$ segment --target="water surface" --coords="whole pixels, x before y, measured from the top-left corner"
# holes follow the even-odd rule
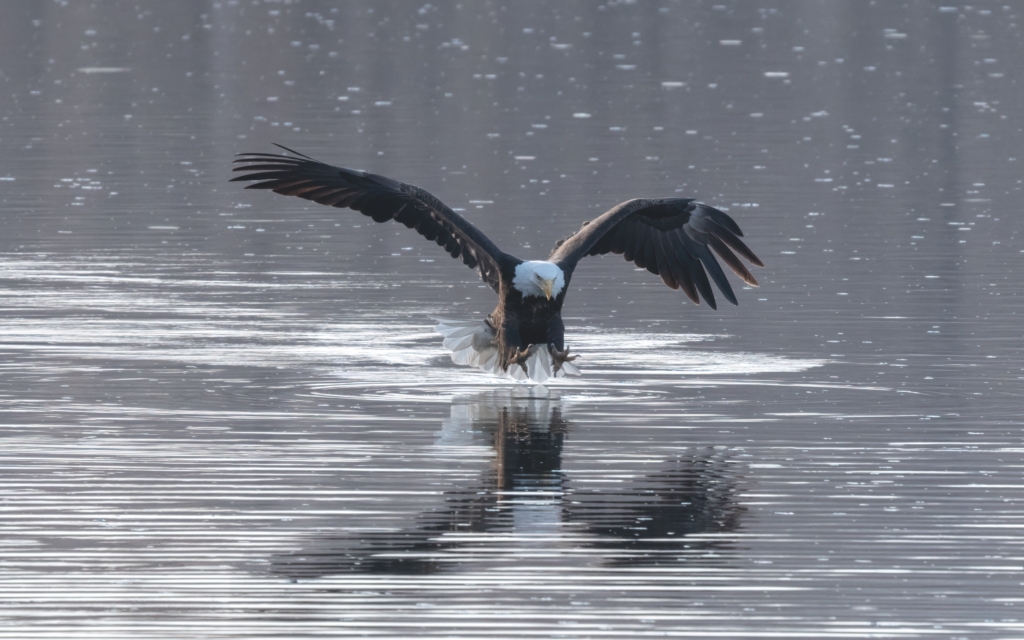
[[[0,237],[0,638],[119,638],[411,636],[512,637],[1017,637],[1023,634],[1021,405],[1020,194],[1021,14],[1001,4],[859,3],[364,4],[191,2],[146,7],[22,1],[0,8],[0,201],[4,230]],[[405,228],[227,183],[233,153],[270,150],[274,141],[337,164],[371,170],[427,188],[521,258],[543,258],[555,241],[623,199],[683,194],[729,210],[765,263],[758,289],[742,287],[739,307],[700,308],[618,257],[590,258],[576,273],[564,316],[584,376],[542,388],[514,385],[450,363],[432,319],[482,316],[495,302],[475,275]]]

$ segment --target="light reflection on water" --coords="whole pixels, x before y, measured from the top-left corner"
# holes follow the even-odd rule
[[[12,309],[63,311],[66,317],[46,317],[31,323],[9,322],[3,326],[4,348],[78,359],[160,360],[210,366],[280,366],[320,365],[333,367],[337,385],[412,387],[440,383],[500,384],[501,380],[450,364],[436,332],[422,325],[381,318],[375,313],[364,318],[330,321],[305,317],[301,313],[262,308],[251,302],[241,308],[214,295],[195,295],[199,292],[221,291],[228,298],[235,287],[258,286],[232,279],[198,280],[169,276],[132,277],[125,273],[125,266],[108,265],[100,276],[79,266],[18,260],[14,265],[0,258],[0,277],[24,283],[45,282],[24,295],[15,290],[0,293],[5,305]],[[586,372],[597,379],[586,384],[612,384],[635,376],[659,382],[661,378],[710,374],[743,375],[778,372],[797,372],[820,366],[828,360],[799,359],[765,354],[701,351],[690,346],[729,336],[603,331],[599,328],[573,327],[566,340],[585,357]],[[310,279],[326,276],[329,282],[320,286],[335,286],[338,274],[289,274]],[[319,383],[315,388],[322,390],[336,385]],[[390,314],[402,316],[402,311],[392,308]],[[308,281],[296,288],[310,288]]]

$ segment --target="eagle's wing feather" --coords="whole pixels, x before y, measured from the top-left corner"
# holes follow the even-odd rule
[[[461,259],[467,266],[477,269],[484,282],[497,292],[499,288],[501,264],[512,257],[502,251],[476,227],[427,191],[380,175],[328,165],[281,146],[295,156],[263,153],[239,154],[234,171],[245,172],[231,181],[251,181],[246,189],[270,189],[279,194],[295,196],[329,206],[354,209],[379,223],[394,219],[440,245],[454,258]]]
[[[717,308],[711,282],[715,283],[727,299],[735,305],[737,300],[727,279],[712,250],[747,284],[757,286],[757,281],[735,254],[758,266],[764,265],[740,238],[743,234],[736,222],[724,212],[691,199],[673,198],[669,199],[634,199],[618,205],[599,217],[586,223],[579,231],[557,245],[549,259],[569,274],[583,256],[611,253],[622,254],[625,259],[662,277],[666,285],[681,290],[696,304],[702,296],[712,308]]]

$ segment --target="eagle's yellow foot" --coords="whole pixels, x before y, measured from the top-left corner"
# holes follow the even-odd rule
[[[575,360],[580,356],[577,355],[570,355],[570,350],[567,346],[564,351],[559,351],[555,346],[549,346],[549,351],[553,360],[553,368],[556,372],[560,370],[565,362],[571,362]]]

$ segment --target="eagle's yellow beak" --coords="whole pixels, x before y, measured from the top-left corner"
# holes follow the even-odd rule
[[[547,299],[550,300],[552,296],[552,291],[554,284],[554,279],[545,279],[541,282],[540,286],[546,296]]]

